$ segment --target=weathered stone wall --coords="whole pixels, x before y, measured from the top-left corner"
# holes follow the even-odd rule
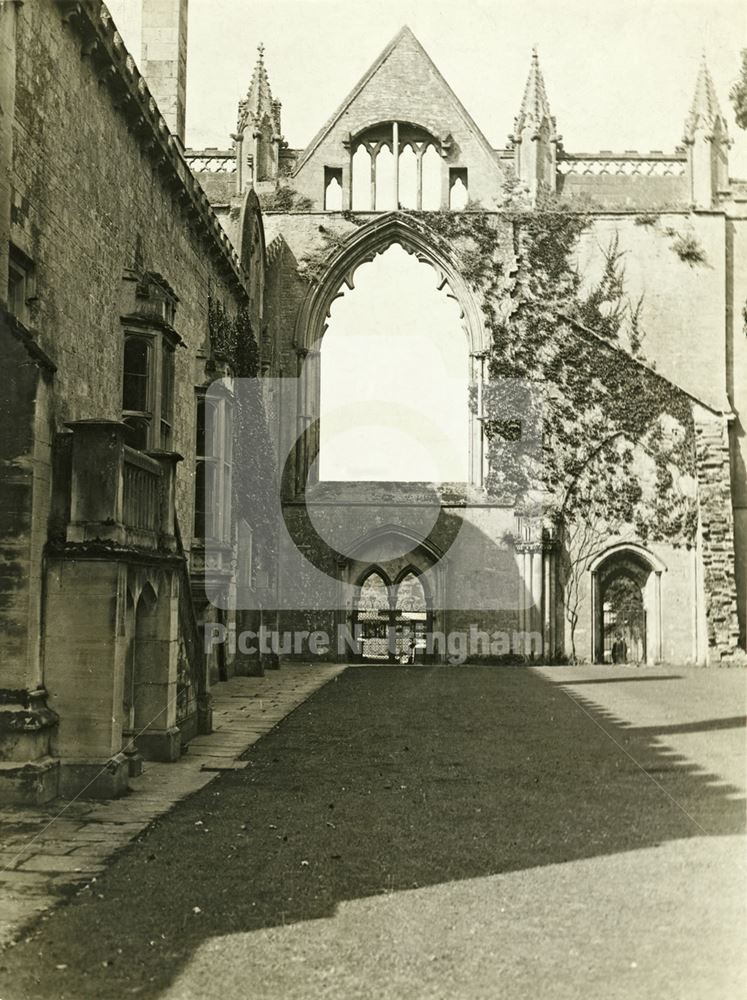
[[[92,621],[108,625],[98,637],[102,650],[111,648],[122,622],[106,616],[118,593],[95,588],[75,606],[75,587],[65,589],[66,608],[58,599],[44,633],[43,580],[48,529],[53,527],[56,543],[68,517],[60,513],[61,493],[69,488],[52,446],[71,420],[121,420],[124,313],[133,278],[154,271],[178,298],[174,327],[181,341],[175,353],[173,449],[185,457],[177,473],[175,500],[182,537],[188,550],[192,540],[196,403],[195,389],[208,379],[208,298],[221,300],[229,317],[248,306],[256,330],[260,327],[261,289],[249,296],[237,255],[190,172],[102,3],[68,4],[39,0],[3,8],[14,12],[14,87],[3,86],[3,94],[15,97],[2,111],[13,113],[12,144],[4,142],[4,153],[11,152],[9,239],[32,263],[32,295],[21,327],[3,316],[2,347],[10,368],[3,383],[3,432],[0,443],[4,495],[0,507],[0,548],[5,569],[0,580],[0,655],[3,665],[1,703],[40,700],[36,745],[0,746],[3,776],[21,753],[45,767],[55,715],[42,705],[47,684],[51,700],[65,715],[65,734],[89,726],[80,752],[114,753],[121,743],[121,658],[81,655]],[[94,698],[86,715],[83,677],[97,675],[115,692],[105,712]],[[126,553],[105,560],[102,565],[119,579],[125,570]],[[52,781],[43,794],[55,794]]]
[[[662,567],[660,578],[661,618],[661,661],[665,663],[706,665],[708,655],[706,637],[700,634],[705,630],[705,616],[702,571],[698,565],[699,553],[692,547],[653,543],[646,548]],[[594,633],[591,573],[587,571],[581,576],[577,609],[579,618],[575,631],[576,654],[579,662],[592,662],[594,657],[593,644]],[[571,627],[563,607],[563,619],[560,626],[564,634],[564,648],[567,656],[571,653]],[[600,541],[600,555],[606,549],[630,539],[632,534],[610,536]],[[648,620],[647,629],[655,628],[656,624]]]
[[[113,71],[81,53],[82,40],[75,25],[63,23],[61,6],[47,0],[22,5],[18,18],[16,103],[13,167],[13,240],[36,264],[36,298],[29,321],[41,346],[57,366],[52,414],[58,430],[69,420],[120,418],[122,333],[120,321],[123,273],[139,257],[145,269],[161,273],[179,297],[175,326],[186,347],[176,352],[174,449],[187,457],[179,471],[177,501],[181,524],[188,544],[191,521],[195,404],[194,385],[201,380],[194,363],[206,344],[208,293],[221,298],[233,310],[244,300],[238,277],[233,274],[228,255],[196,213],[160,151],[138,134],[124,98],[116,100],[106,83]]]
[[[654,222],[616,215],[596,217],[583,237],[576,257],[588,289],[599,280],[603,264],[603,250],[616,238],[624,260],[626,289],[632,304],[643,294],[644,354],[662,375],[719,409],[725,406],[726,363],[724,351],[704,352],[703,341],[716,337],[724,344],[723,320],[724,296],[723,218],[716,215],[688,216],[671,214]],[[270,332],[275,357],[283,357],[293,365],[295,348],[304,341],[304,331],[297,330],[297,317],[309,287],[298,275],[310,272],[320,274],[340,243],[373,217],[356,214],[355,221],[338,213],[271,214],[266,221],[270,240],[277,234],[282,236],[282,250],[270,261],[268,289],[275,289]],[[704,577],[698,554],[691,548],[651,544],[650,550],[658,553],[666,569],[661,578],[663,617],[658,645],[665,660],[686,662],[701,661],[705,650],[699,639],[705,591],[720,586],[715,577]],[[474,615],[467,595],[471,579],[467,559],[457,572],[450,564],[448,577],[460,599],[445,594],[445,607],[459,606],[467,610],[442,616],[452,629],[483,621],[492,628],[499,628],[500,614]],[[486,549],[497,544],[510,525],[491,523],[487,504],[474,498],[457,515],[485,541],[472,555],[477,560],[484,559]],[[582,658],[591,655],[591,598],[588,579],[583,584],[577,645]],[[586,346],[592,371],[594,352],[599,352],[600,372],[612,363],[636,367],[637,362],[591,335]],[[692,234],[706,257],[699,267],[682,260],[672,247],[673,233]],[[729,473],[720,469],[722,496],[731,497]],[[734,562],[734,546],[724,548],[723,560]],[[299,627],[314,627],[308,615],[298,618]],[[654,374],[638,368],[641,379],[657,379]],[[509,248],[505,271],[511,273],[511,254]],[[313,538],[302,538],[302,544],[315,546]],[[601,549],[614,540],[600,539]],[[327,567],[332,577],[336,576],[336,566]]]
[[[586,287],[599,280],[604,261],[602,252],[618,241],[628,301],[634,307],[642,297],[640,323],[644,333],[642,348],[644,358],[669,380],[715,408],[726,408],[726,343],[724,323],[726,280],[725,242],[725,221],[722,215],[707,213],[669,213],[661,215],[608,214],[594,215],[588,231],[581,236],[577,257],[578,266]],[[701,263],[683,261],[676,252],[676,236],[670,232],[692,239],[704,256]]]
[[[591,205],[611,209],[650,211],[663,211],[680,208],[686,209],[689,204],[689,187],[687,176],[638,176],[607,174],[599,175],[569,174],[557,176],[557,193],[561,199],[582,208]]]
[[[696,411],[696,439],[700,536],[704,579],[709,652],[711,661],[717,664],[744,660],[744,653],[739,648],[739,630],[734,551],[734,523],[730,482],[730,457],[726,423],[724,419]]]
[[[747,216],[747,204],[741,202],[741,217],[726,220],[726,297],[726,330],[727,392],[735,415],[730,425],[730,438],[732,449],[732,481],[737,583],[739,599],[740,630],[743,641],[747,627]]]
[[[642,347],[645,359],[669,380],[717,409],[726,408],[726,337],[724,328],[725,292],[724,217],[717,214],[666,214],[644,222],[633,214],[593,215],[588,231],[581,236],[576,259],[587,289],[599,280],[604,263],[604,251],[617,239],[624,267],[625,295],[633,308],[642,297],[640,321],[645,334]],[[354,232],[357,227],[340,213],[268,213],[264,216],[268,247],[280,233],[291,251],[268,269],[271,282],[282,283],[287,293],[277,301],[278,310],[268,310],[272,331],[284,341],[291,335],[307,285],[295,281],[294,271],[308,260],[323,257],[325,247],[335,248],[324,232],[340,239]],[[674,238],[666,234],[669,229],[693,238],[704,254],[702,264],[691,264],[681,259],[672,246]],[[374,219],[374,215],[355,213],[359,224]],[[716,343],[718,350],[705,350],[703,345]]]

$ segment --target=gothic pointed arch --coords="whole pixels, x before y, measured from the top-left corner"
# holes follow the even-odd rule
[[[323,273],[310,289],[299,312],[294,338],[298,348],[306,351],[314,349],[324,334],[333,301],[343,292],[344,286],[353,289],[355,271],[396,243],[435,270],[439,289],[448,286],[449,293],[457,302],[461,310],[463,324],[472,354],[482,353],[490,344],[478,303],[456,264],[442,247],[438,246],[415,220],[399,212],[392,212],[377,217],[357,229],[329,261]]]
[[[648,549],[635,542],[628,541],[607,546],[589,562],[592,598],[592,657],[595,662],[625,662],[631,653],[633,660],[654,664],[661,661],[663,653],[661,579],[667,568],[663,561]]]
[[[372,563],[365,568],[358,576],[354,584],[358,588],[362,588],[371,577],[379,577],[387,588],[392,587],[392,582],[384,569],[378,563]]]
[[[424,537],[404,525],[393,523],[385,523],[372,530],[365,532],[350,546],[350,559],[357,560],[364,553],[366,548],[383,540],[393,536],[408,543],[408,552],[420,548],[430,557],[434,564],[439,562],[443,558],[445,551],[435,543],[432,537]],[[409,568],[413,569],[412,564],[408,564]]]

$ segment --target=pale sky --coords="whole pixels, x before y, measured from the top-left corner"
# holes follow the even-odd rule
[[[731,159],[731,175],[747,177],[747,135],[736,128],[727,92],[738,73],[740,48],[747,46],[747,2],[738,0],[399,0],[189,0],[189,58],[186,143],[195,146],[227,146],[235,124],[238,100],[248,87],[259,41],[263,42],[273,95],[283,102],[283,132],[291,147],[303,147],[403,24],[410,26],[492,144],[503,147],[520,102],[533,44],[537,44],[552,109],[568,152],[672,149],[680,143],[702,49],[706,53],[735,144]],[[139,58],[139,0],[109,0],[110,9],[134,57]]]
[[[468,480],[468,400],[467,396],[468,344],[457,301],[437,289],[436,271],[395,244],[355,272],[355,288],[334,301],[321,349],[320,480],[459,482]]]

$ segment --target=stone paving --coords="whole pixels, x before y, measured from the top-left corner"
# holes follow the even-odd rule
[[[292,663],[263,677],[237,677],[213,687],[214,733],[193,738],[187,751],[177,763],[146,762],[142,775],[130,779],[131,790],[125,797],[110,801],[58,800],[41,807],[0,809],[0,947],[14,939],[28,920],[93,881],[114,854],[140,835],[155,820],[169,811],[175,804],[210,782],[221,771],[245,768],[248,763],[238,759],[244,751],[262,737],[318,689],[340,673],[345,666]]]

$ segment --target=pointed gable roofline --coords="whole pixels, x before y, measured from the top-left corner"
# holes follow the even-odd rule
[[[540,67],[538,53],[536,47],[532,51],[532,55],[530,67],[519,113],[514,120],[514,139],[519,140],[524,129],[528,127],[538,131],[547,123],[553,136],[555,135],[556,121],[551,112],[545,86],[544,78]]]
[[[237,131],[241,131],[249,122],[255,126],[262,123],[265,119],[269,121],[278,135],[281,131],[280,118],[281,103],[273,99],[268,76],[264,61],[264,45],[260,43],[257,50],[258,56],[246,97],[239,102],[239,115]]]
[[[707,64],[706,55],[704,50],[700,64],[692,104],[685,125],[685,142],[692,142],[697,128],[704,128],[710,135],[719,132],[724,137],[728,137],[728,128],[726,120],[721,111],[715,86]]]
[[[440,72],[427,52],[409,27],[404,25],[385,48],[364,75],[352,89],[341,104],[310,142],[296,164],[293,174],[297,174],[372,78],[402,41],[407,39],[413,42],[416,48],[425,60],[437,79],[444,87],[453,101],[460,116],[482,145],[489,156],[498,164],[498,158],[496,152]]]

